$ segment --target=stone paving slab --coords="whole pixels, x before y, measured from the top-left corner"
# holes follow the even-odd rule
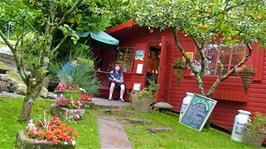
[[[0,94],[0,96],[5,96],[18,97],[24,97],[24,96],[19,94],[6,92],[7,91],[2,91]]]
[[[130,103],[128,102],[123,102],[116,100],[110,100],[102,98],[93,98],[92,101],[93,104],[98,107],[102,107],[105,108],[103,107],[109,108],[113,108],[126,107],[130,106]]]
[[[112,116],[106,117],[108,116],[103,116],[98,118],[98,126],[100,137],[100,141],[101,149],[132,149],[132,147],[127,136],[127,135],[124,130],[122,125],[113,117]]]

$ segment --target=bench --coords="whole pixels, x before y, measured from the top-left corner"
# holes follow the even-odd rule
[[[97,71],[96,75],[98,80],[100,83],[98,90],[99,92],[99,96],[104,98],[108,98],[109,94],[109,79],[108,81],[109,72]],[[129,81],[127,81],[127,75],[124,74],[125,82],[125,88],[124,99],[128,101],[130,100],[130,99],[132,88],[129,87],[131,86]],[[119,99],[120,92],[120,88],[115,88],[114,92],[113,93],[113,98],[115,99]]]

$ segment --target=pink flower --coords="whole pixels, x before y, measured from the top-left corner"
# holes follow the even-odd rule
[[[61,83],[59,83],[57,87],[60,92],[63,93],[65,89],[64,85]]]
[[[56,105],[59,106],[63,106],[63,107],[67,105],[67,100],[62,94],[61,96],[57,98]]]
[[[37,134],[38,129],[34,126],[36,125],[34,124],[32,119],[31,119],[28,124],[28,132],[30,133]]]
[[[75,114],[74,117],[75,120],[79,120],[80,118],[81,117],[77,114]]]

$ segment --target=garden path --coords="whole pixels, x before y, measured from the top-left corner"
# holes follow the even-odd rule
[[[119,123],[114,117],[110,116],[102,116],[98,118],[98,128],[100,136],[100,141],[101,149],[132,149],[132,147],[127,136],[127,135],[124,130],[122,124]]]
[[[24,96],[19,94],[13,93],[11,93],[3,91],[3,92],[0,93],[0,96],[5,96],[18,97],[24,97]]]
[[[109,100],[102,98],[93,98],[92,101],[93,105],[97,107],[104,108],[113,108],[126,107],[130,106],[130,103],[128,102],[123,102],[116,100]]]

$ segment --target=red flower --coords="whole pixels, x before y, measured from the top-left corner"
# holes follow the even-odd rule
[[[58,144],[58,140],[54,140],[53,139],[52,144]]]
[[[66,140],[69,142],[71,142],[71,140],[72,140],[70,136],[67,136]]]
[[[53,131],[54,130],[56,125],[54,124],[50,124],[49,127],[49,129]]]

